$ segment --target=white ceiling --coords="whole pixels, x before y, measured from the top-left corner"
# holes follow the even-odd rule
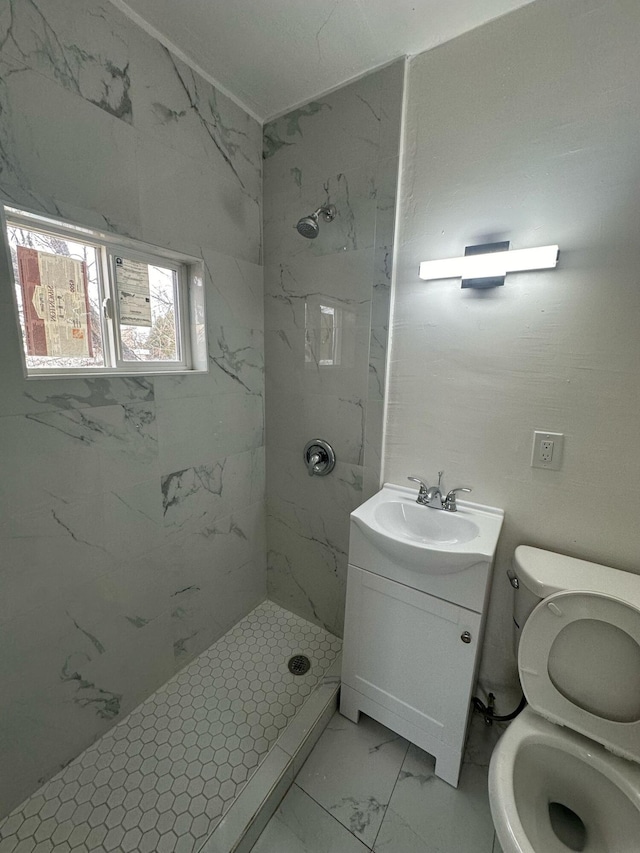
[[[527,4],[533,0],[111,0],[122,10],[184,58],[261,121],[281,114],[401,56],[420,53],[495,18]]]

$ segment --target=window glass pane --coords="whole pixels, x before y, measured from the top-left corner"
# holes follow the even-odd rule
[[[123,361],[132,362],[147,361],[176,362],[181,360],[177,332],[177,275],[175,270],[119,256],[114,259]]]
[[[9,221],[7,225],[8,240],[13,264],[16,295],[27,368],[61,368],[100,367],[104,365],[100,296],[98,277],[98,254],[95,248],[68,238],[24,227]]]

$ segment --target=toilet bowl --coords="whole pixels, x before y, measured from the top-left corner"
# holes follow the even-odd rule
[[[515,575],[510,573],[515,588],[514,619],[520,679],[529,705],[510,725],[493,752],[489,774],[489,796],[494,825],[504,853],[566,853],[573,850],[588,853],[640,853],[640,576],[520,545],[514,556]]]
[[[604,748],[583,736],[549,722],[527,708],[510,726],[498,743],[491,759],[489,775],[489,792],[494,825],[504,853],[566,853],[572,849],[586,853],[637,853],[640,849],[640,765],[613,755]]]

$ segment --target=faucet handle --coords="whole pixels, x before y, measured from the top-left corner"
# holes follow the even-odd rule
[[[456,494],[458,492],[464,492],[468,493],[472,491],[472,489],[467,487],[458,487],[453,489],[449,490],[444,500],[443,504],[444,508],[448,511],[453,512],[457,511]]]
[[[414,475],[415,476],[408,476],[407,479],[418,484],[420,488],[420,493],[426,492],[429,488],[425,481],[418,477]]]

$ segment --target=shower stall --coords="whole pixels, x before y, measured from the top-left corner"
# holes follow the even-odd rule
[[[1,44],[0,193],[5,204],[202,259],[209,372],[203,375],[87,375],[25,381],[20,360],[21,340],[11,309],[8,257],[0,251],[2,319],[0,530],[0,643],[0,853],[90,853],[94,851],[217,851],[248,848],[262,815],[277,804],[337,700],[350,513],[379,483],[386,352],[404,63],[387,67],[263,127],[113,7],[88,0],[74,17],[67,2],[53,0],[34,18],[27,3],[15,5],[11,38]],[[335,450],[335,466],[327,476],[310,476],[302,449],[319,435]],[[60,69],[81,68],[73,86]],[[310,670],[291,664],[298,655],[310,659]]]

